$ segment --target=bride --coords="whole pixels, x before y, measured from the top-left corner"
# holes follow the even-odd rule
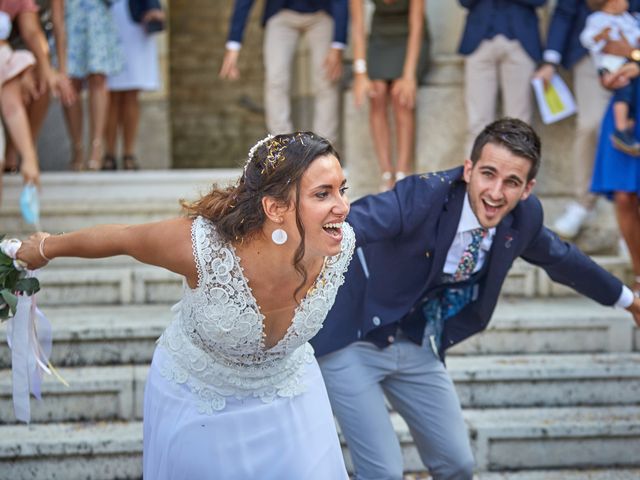
[[[183,299],[174,307],[175,318],[159,339],[145,387],[144,414],[144,479],[279,479],[330,480],[347,478],[343,459],[325,387],[308,340],[316,334],[333,302],[354,249],[354,231],[344,221],[349,210],[346,181],[336,152],[328,141],[310,132],[298,133],[265,138],[252,148],[242,176],[236,185],[225,189],[216,188],[193,204],[184,204],[185,217],[141,225],[103,225],[55,236],[37,232],[24,242],[17,256],[34,270],[55,258],[68,256],[94,258],[126,254],[142,262],[163,267],[184,276]]]

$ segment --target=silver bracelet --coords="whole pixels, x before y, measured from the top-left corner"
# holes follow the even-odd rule
[[[51,262],[52,260],[45,255],[44,250],[44,243],[47,237],[48,236],[46,236],[42,238],[39,244],[39,253],[43,259],[47,261],[47,262]]]
[[[366,60],[362,59],[357,59],[353,61],[353,72],[357,74],[362,74],[367,73],[367,65]]]

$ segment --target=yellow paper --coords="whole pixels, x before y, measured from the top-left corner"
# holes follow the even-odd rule
[[[544,91],[544,95],[545,101],[551,113],[555,115],[561,112],[565,109],[564,105],[557,91],[551,83]]]

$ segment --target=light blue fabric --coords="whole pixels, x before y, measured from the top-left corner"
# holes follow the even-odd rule
[[[399,335],[393,344],[383,350],[368,342],[357,342],[318,359],[329,395],[332,407],[348,445],[355,469],[355,480],[403,480],[403,466],[401,449],[385,404],[385,396],[393,407],[407,422],[421,458],[435,480],[472,480],[474,462],[467,431],[458,398],[452,382],[441,361],[421,347]]]
[[[67,34],[67,66],[69,76],[73,78],[83,78],[91,74],[99,74],[112,75],[118,73],[123,67],[123,56],[111,13],[105,2],[101,0],[66,0],[65,5],[65,22]]]

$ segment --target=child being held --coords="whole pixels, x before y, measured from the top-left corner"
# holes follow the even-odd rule
[[[627,61],[624,57],[620,57],[603,53],[603,49],[608,41],[625,39],[634,47],[638,46],[640,39],[640,26],[637,19],[628,12],[629,5],[627,0],[587,0],[588,7],[595,12],[587,17],[585,27],[580,36],[580,40],[583,46],[590,51],[591,56],[600,73],[615,71]],[[634,156],[640,156],[640,144],[634,132],[634,125],[635,85],[631,83],[614,91],[613,110],[615,129],[611,136],[614,148]]]
[[[30,126],[22,97],[22,87],[20,81],[21,75],[36,62],[33,54],[26,50],[14,51],[7,42],[12,26],[11,16],[6,11],[0,11],[0,109],[3,121],[22,159],[21,172],[25,183],[39,183],[39,168],[36,150],[31,134]],[[0,167],[5,162],[0,155]],[[1,155],[4,154],[4,145],[2,145]]]

